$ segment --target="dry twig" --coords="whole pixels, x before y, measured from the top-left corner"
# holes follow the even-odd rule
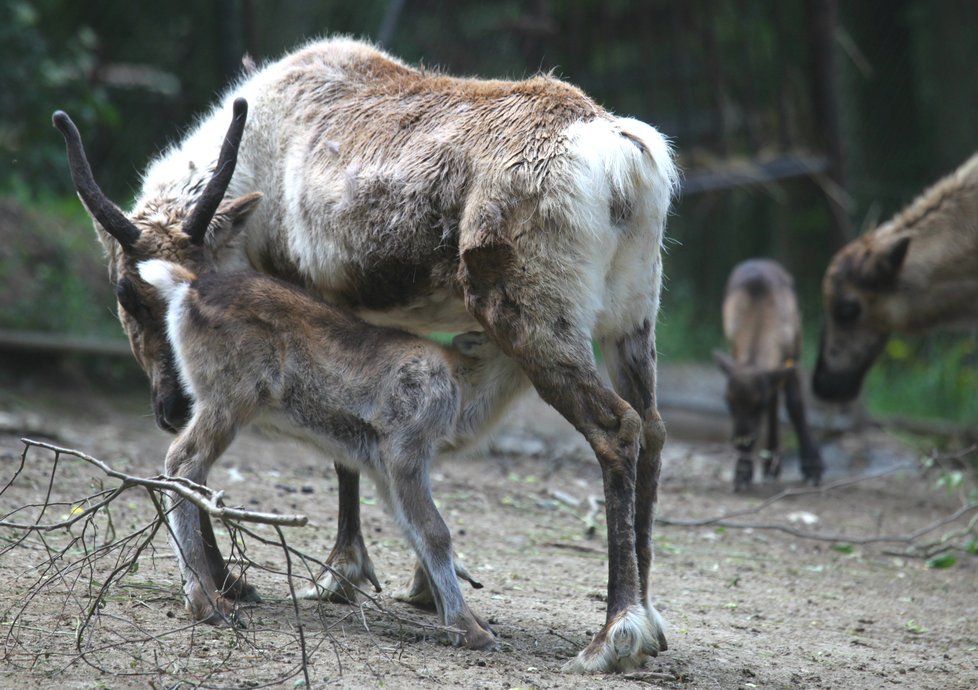
[[[398,663],[375,639],[366,619],[376,614],[394,623],[397,629],[437,633],[459,632],[389,611],[373,595],[357,588],[365,602],[337,617],[336,609],[318,601],[316,610],[322,625],[311,627],[296,597],[295,577],[313,581],[326,564],[288,544],[284,528],[306,525],[306,517],[248,510],[225,505],[223,492],[179,478],[162,475],[147,478],[121,472],[98,459],[76,450],[24,438],[21,460],[0,490],[0,498],[14,497],[20,480],[32,488],[40,483],[43,499],[21,503],[0,517],[0,528],[6,532],[0,543],[0,556],[21,548],[33,563],[18,580],[25,583],[24,596],[0,616],[6,627],[0,642],[3,660],[12,666],[56,674],[83,663],[101,672],[142,679],[155,686],[220,687],[234,684],[238,671],[232,657],[262,657],[273,674],[252,687],[275,686],[297,677],[311,688],[311,667],[322,658],[317,652],[328,642],[342,673],[341,644],[332,633],[347,622],[356,622],[390,661]],[[277,612],[263,610],[262,625],[243,629],[180,624],[161,631],[160,621],[176,615],[169,609],[178,608],[183,595],[174,588],[160,588],[140,575],[161,561],[169,566],[174,562],[167,549],[162,560],[153,543],[160,530],[169,531],[163,494],[173,494],[207,512],[226,528],[231,546],[228,563],[242,574],[249,569],[286,578],[291,602],[291,620],[277,626],[266,621]],[[66,458],[74,458],[106,475],[92,480],[98,490],[86,497],[62,496],[79,488],[78,478],[68,473]],[[131,488],[147,497],[151,516],[127,514],[125,530],[112,512]],[[38,466],[27,462],[32,449],[44,449],[54,454],[42,483],[31,476]],[[284,555],[284,570],[268,566],[267,547]],[[270,525],[277,538],[263,536],[245,525]],[[54,608],[56,621],[50,620],[50,601],[58,602]],[[104,477],[115,482],[103,487]]]
[[[975,538],[978,524],[978,514],[972,517],[965,528],[955,530],[944,535],[938,541],[925,544],[917,544],[921,538],[955,522],[972,513],[978,513],[978,502],[968,501],[952,513],[908,533],[870,536],[862,535],[828,534],[808,531],[780,523],[740,522],[730,519],[759,513],[772,505],[788,498],[814,494],[824,495],[832,491],[882,477],[897,472],[917,468],[917,464],[900,464],[882,471],[847,479],[840,480],[821,487],[784,490],[754,506],[712,517],[692,520],[660,516],[656,520],[661,525],[684,527],[701,527],[710,526],[734,529],[766,530],[782,532],[795,537],[811,540],[854,545],[885,544],[905,544],[907,549],[899,555],[928,557],[954,547],[949,543],[956,539]],[[978,444],[947,456],[934,456],[928,459],[928,466],[960,462],[978,449]]]

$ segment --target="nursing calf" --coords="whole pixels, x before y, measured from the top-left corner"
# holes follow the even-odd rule
[[[784,392],[787,410],[798,439],[802,473],[805,479],[819,483],[823,470],[819,450],[812,440],[806,419],[797,364],[801,355],[802,332],[801,319],[791,276],[777,262],[754,258],[737,265],[728,279],[722,311],[724,334],[730,346],[732,356],[716,351],[715,360],[728,379],[725,397],[734,421],[734,443],[738,456],[734,479],[735,491],[750,486],[753,476],[752,452],[760,433],[762,418],[767,420],[767,444],[762,452],[765,477],[774,478],[779,476],[781,468],[778,413],[779,395]]]
[[[299,439],[333,456],[346,466],[370,476],[414,550],[442,623],[462,631],[456,642],[475,649],[489,647],[495,638],[487,625],[469,609],[459,588],[449,532],[431,497],[429,469],[437,451],[456,448],[473,439],[528,382],[520,369],[481,333],[457,335],[450,349],[392,328],[369,325],[347,310],[323,303],[291,285],[253,271],[195,274],[175,264],[156,259],[139,263],[140,291],[155,289],[164,300],[167,335],[183,387],[192,400],[192,418],[167,450],[166,473],[205,484],[209,469],[244,425],[255,423],[264,429]],[[234,619],[231,599],[254,592],[239,580],[229,589],[223,561],[210,568],[197,507],[177,499],[168,514],[190,611],[195,619],[212,622]]]

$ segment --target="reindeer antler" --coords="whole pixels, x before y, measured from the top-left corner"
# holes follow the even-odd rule
[[[139,237],[140,231],[102,191],[95,181],[83,147],[79,131],[65,111],[57,110],[52,117],[53,125],[61,132],[65,140],[70,171],[76,191],[88,210],[104,229],[118,241],[124,251],[129,251]]]
[[[184,223],[183,229],[195,244],[202,244],[208,226],[222,200],[231,180],[236,164],[237,156],[245,125],[248,106],[245,98],[236,98],[233,104],[233,117],[220,152],[214,175],[205,188],[189,217]]]

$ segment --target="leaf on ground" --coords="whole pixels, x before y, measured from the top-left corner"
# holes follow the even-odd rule
[[[854,553],[854,548],[852,544],[844,543],[836,543],[831,546],[832,549],[837,552],[848,555]]]
[[[933,557],[927,560],[926,564],[928,568],[935,569],[947,569],[953,567],[956,563],[956,558],[953,554],[945,553]]]
[[[905,627],[907,631],[913,634],[921,634],[926,633],[927,629],[917,623],[912,619],[911,619],[906,622]]]

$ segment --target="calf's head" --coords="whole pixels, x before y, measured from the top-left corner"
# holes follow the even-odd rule
[[[910,242],[909,236],[877,232],[862,237],[845,246],[834,256],[827,269],[822,284],[825,320],[816,367],[813,376],[813,391],[821,398],[831,401],[845,401],[853,399],[859,392],[863,378],[873,362],[883,349],[890,335],[895,311],[899,309],[899,298],[896,289]]]
[[[260,199],[262,194],[254,192],[228,201],[223,199],[233,173],[246,119],[247,104],[243,98],[234,102],[234,115],[223,144],[213,175],[195,201],[186,199],[148,200],[139,212],[127,216],[105,195],[94,180],[77,127],[63,111],[54,112],[53,123],[65,139],[70,170],[77,193],[94,222],[96,230],[109,255],[109,275],[117,298],[119,319],[129,339],[133,354],[150,379],[156,423],[164,430],[175,431],[189,420],[190,402],[180,385],[171,350],[166,340],[163,303],[154,290],[144,289],[136,267],[139,262],[150,258],[163,258],[198,272],[216,264],[218,254],[228,249],[244,220]]]
[[[733,420],[733,438],[735,447],[741,457],[749,457],[758,436],[764,414],[770,407],[775,398],[775,393],[786,375],[794,369],[794,363],[788,363],[781,369],[774,371],[765,371],[749,365],[740,364],[727,354],[716,351],[714,355],[714,360],[727,379],[725,399]]]

